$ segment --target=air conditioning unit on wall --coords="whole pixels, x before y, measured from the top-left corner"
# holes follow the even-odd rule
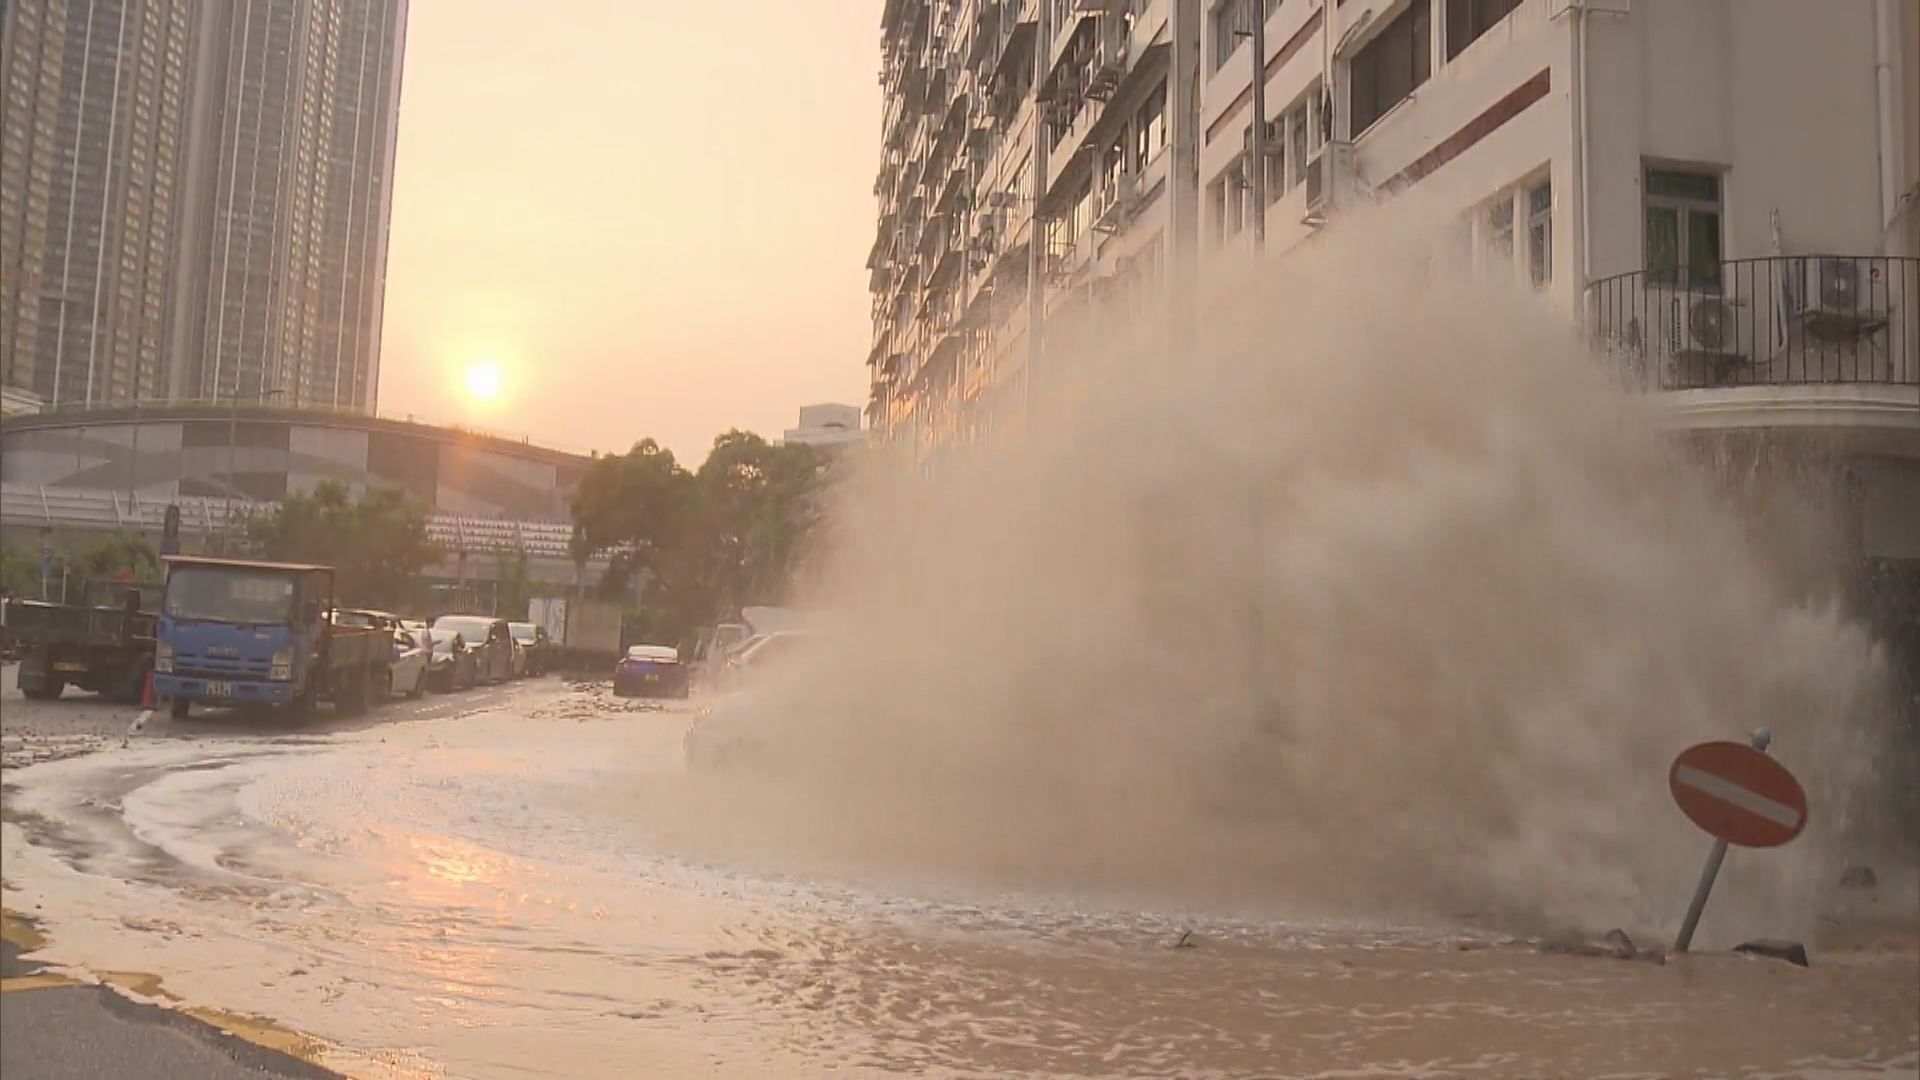
[[[1347,200],[1359,186],[1352,142],[1327,142],[1309,161],[1305,182],[1307,211],[1310,219],[1323,219],[1328,212]]]
[[[1893,288],[1887,279],[1890,265],[1885,258],[1838,256],[1809,256],[1788,261],[1784,291],[1789,316],[1803,320],[1813,329],[1829,334],[1873,332],[1883,325],[1893,309]]]
[[[1745,305],[1730,295],[1697,291],[1663,290],[1654,293],[1652,334],[1648,344],[1650,352],[1664,357],[1745,360],[1753,358],[1754,319],[1749,318]]]

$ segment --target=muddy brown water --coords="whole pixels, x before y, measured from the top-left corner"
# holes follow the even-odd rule
[[[1398,924],[1278,910],[1206,914],[1172,905],[942,881],[921,869],[911,881],[756,862],[726,838],[750,830],[715,792],[690,787],[677,762],[684,711],[625,706],[552,685],[520,689],[492,714],[313,736],[235,735],[215,743],[163,739],[8,771],[5,902],[44,923],[50,956],[79,970],[150,973],[172,998],[272,1020],[320,1040],[327,1064],[364,1076],[890,1075],[1179,1076],[1893,1076],[1920,1070],[1920,924],[1895,908],[1828,930],[1809,969],[1718,952],[1651,962],[1550,954],[1488,926]]]

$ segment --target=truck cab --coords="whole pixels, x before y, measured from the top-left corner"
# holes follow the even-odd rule
[[[303,706],[323,692],[338,691],[331,676],[342,658],[334,656],[336,640],[330,622],[334,605],[332,569],[324,566],[171,556],[158,624],[154,666],[156,695],[172,702],[175,715],[183,715],[191,702],[228,705]]]

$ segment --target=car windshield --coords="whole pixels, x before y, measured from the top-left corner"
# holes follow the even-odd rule
[[[224,567],[178,567],[171,572],[166,588],[164,610],[168,616],[179,619],[247,624],[289,622],[294,614],[295,581],[293,577],[273,572]]]
[[[462,636],[455,630],[437,628],[430,631],[432,642],[433,651],[437,653],[448,653],[452,651],[456,642],[462,641]]]
[[[335,622],[340,626],[361,628],[378,626],[382,622],[381,618],[370,612],[360,611],[341,611],[335,614]]]
[[[752,668],[762,668],[785,663],[795,658],[811,654],[816,650],[806,634],[783,633],[767,637],[742,651],[740,660],[743,665]]]
[[[471,645],[478,645],[484,643],[489,639],[492,626],[492,621],[483,617],[469,616],[443,616],[435,621],[433,626],[436,631],[447,630],[457,632]]]
[[[537,639],[537,627],[532,624],[517,624],[510,624],[510,629],[515,640],[525,644],[534,644]]]

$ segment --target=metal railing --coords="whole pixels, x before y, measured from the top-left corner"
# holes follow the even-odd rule
[[[1586,292],[1586,321],[1597,347],[1619,363],[1623,378],[1644,388],[1662,390],[1836,384],[1920,385],[1920,258],[1874,256],[1798,255],[1724,261],[1718,264],[1641,270],[1596,281]]]

